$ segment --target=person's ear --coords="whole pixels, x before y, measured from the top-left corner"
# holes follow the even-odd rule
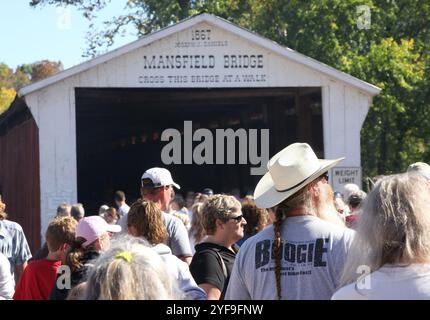
[[[216,222],[215,222],[217,229],[223,229],[224,227],[224,222],[220,219],[216,219]]]
[[[319,191],[318,184],[314,182],[313,182],[308,185],[308,190],[311,194],[312,198],[318,197],[319,195],[320,189]]]
[[[173,187],[167,186],[165,186],[161,189],[163,189],[164,195],[170,196],[171,198],[172,201],[174,197],[174,194]]]
[[[64,243],[60,246],[60,250],[65,252],[70,249],[70,245],[66,243]]]
[[[136,228],[132,225],[128,225],[128,233],[133,236],[137,236]]]
[[[103,251],[101,250],[105,248],[103,246],[103,242],[102,238],[99,237],[95,242],[95,247],[97,251]]]

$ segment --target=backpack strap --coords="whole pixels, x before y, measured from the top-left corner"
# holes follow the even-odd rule
[[[225,279],[226,280],[228,276],[228,272],[224,261],[223,261],[222,257],[219,252],[218,250],[214,249],[206,249],[199,252],[212,252],[216,254],[218,261],[220,264],[223,274],[223,275]]]
[[[228,274],[227,269],[225,264],[222,258],[222,257],[218,251],[215,251],[221,264],[224,277],[225,277],[226,280],[228,276]]]

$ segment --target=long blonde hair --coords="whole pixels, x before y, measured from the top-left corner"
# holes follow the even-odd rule
[[[83,296],[84,300],[174,300],[183,299],[185,295],[180,291],[178,280],[172,277],[168,271],[168,267],[156,252],[150,246],[145,240],[127,235],[116,239],[112,244],[111,248],[100,257],[95,263],[94,267],[91,269]]]
[[[202,239],[206,236],[206,233],[203,222],[203,217],[202,208],[204,203],[202,202],[196,202],[192,207],[192,219],[191,224],[190,233],[194,238],[196,242],[196,243],[200,243]]]
[[[430,262],[430,182],[421,175],[414,173],[405,173],[385,177],[378,182],[362,204],[360,211],[361,215],[357,228],[357,233],[351,246],[340,282],[341,287],[354,281],[359,277],[358,267],[363,266],[369,267],[371,273],[386,264],[405,264]]]
[[[128,213],[128,224],[135,227],[137,232],[136,236],[145,238],[149,242],[153,245],[164,243],[168,237],[166,226],[165,226],[161,210],[155,202],[148,200],[140,199],[134,203],[133,203]]]

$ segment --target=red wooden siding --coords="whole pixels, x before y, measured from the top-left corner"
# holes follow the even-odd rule
[[[0,183],[3,200],[7,206],[6,211],[8,215],[8,219],[19,223],[23,228],[33,255],[40,246],[41,234],[40,207],[39,148],[38,128],[33,118],[28,110],[25,117],[21,117],[17,124],[4,132],[0,133]]]

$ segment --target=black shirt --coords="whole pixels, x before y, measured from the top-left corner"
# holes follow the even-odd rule
[[[233,247],[234,252],[225,247],[213,243],[205,242],[195,246],[196,251],[192,259],[190,267],[190,271],[197,284],[207,283],[213,285],[221,291],[221,296],[221,301],[224,297],[233,267],[237,251],[238,251],[236,246]],[[225,277],[221,261],[219,257],[221,257],[225,265],[227,272],[227,277]]]
[[[99,257],[100,253],[95,251],[89,251],[84,253],[80,261],[82,265],[79,269],[75,270],[71,273],[71,288],[69,289],[59,289],[55,283],[50,295],[49,300],[66,300],[68,296],[70,290],[77,285],[87,280],[88,273],[91,266],[90,263]],[[57,280],[61,274],[57,275]]]

